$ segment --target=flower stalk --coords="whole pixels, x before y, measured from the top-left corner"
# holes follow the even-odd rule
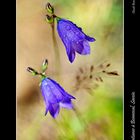
[[[51,16],[47,15],[46,16],[46,21],[51,25],[52,33],[52,38],[53,44],[54,54],[55,68],[55,73],[56,73],[59,80],[61,79],[59,78],[61,73],[61,64],[60,59],[59,48],[56,40],[55,31],[55,18],[57,17],[54,13],[54,9],[52,5],[49,3],[47,3],[46,6],[46,10],[47,10],[50,15],[51,13]]]
[[[55,58],[54,61],[55,59],[55,74],[56,72],[59,76],[61,72],[61,66],[60,57],[58,45],[56,40],[55,31],[55,24],[54,20],[52,24],[51,22],[52,36],[53,44],[54,52],[55,57],[54,55]]]

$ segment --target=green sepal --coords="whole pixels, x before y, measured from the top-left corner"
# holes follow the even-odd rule
[[[39,85],[40,87],[42,83],[42,82],[46,77],[45,73],[46,72],[42,73],[38,76],[41,78]]]
[[[38,74],[36,71],[31,72],[32,75],[35,76]]]
[[[41,81],[45,79],[46,77],[46,76],[43,72],[41,76],[40,74]]]
[[[57,22],[63,18],[58,17],[54,18],[58,21]]]

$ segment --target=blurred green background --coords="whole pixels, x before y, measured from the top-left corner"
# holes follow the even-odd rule
[[[17,68],[17,140],[123,140],[123,1],[121,0],[49,0],[51,1],[41,0],[17,0]],[[55,8],[55,14],[59,16],[70,20],[77,24],[87,35],[95,37],[97,42],[90,43],[91,49],[91,55],[83,56],[76,54],[76,59],[72,64],[68,61],[64,46],[56,31],[56,36],[59,48],[59,52],[61,57],[61,72],[60,79],[57,79],[57,75],[54,71],[53,46],[50,25],[45,20],[45,16],[47,13],[45,6],[47,2],[50,2]],[[73,102],[79,112],[77,113],[71,110],[61,109],[58,117],[54,120],[49,113],[44,117],[45,106],[39,87],[39,78],[31,76],[31,74],[26,71],[26,67],[30,66],[40,71],[41,62],[46,58],[49,60],[49,66],[46,74],[53,79],[57,80],[64,88],[67,91],[77,98]],[[111,70],[117,70],[119,77],[103,75],[104,82],[100,84],[93,94],[87,94],[88,91],[81,89],[75,92],[73,89],[75,82],[75,76],[79,67],[85,68],[91,65],[97,65],[105,61],[111,62]]]

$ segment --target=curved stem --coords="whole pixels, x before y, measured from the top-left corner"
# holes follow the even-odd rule
[[[73,110],[76,116],[80,122],[81,124],[84,128],[85,131],[86,129],[86,135],[88,136],[86,136],[89,140],[91,138],[90,133],[88,130],[87,131],[85,126],[87,125],[87,122],[85,121],[86,120],[81,117],[82,116],[80,112],[79,111],[75,105],[73,109]]]
[[[86,123],[86,121],[80,116],[82,116],[80,112],[78,110],[76,106],[74,106],[73,110],[76,116],[79,120],[81,123],[81,124],[85,125]]]
[[[52,32],[52,36],[53,44],[54,52],[55,66],[55,72],[59,77],[61,70],[61,64],[60,59],[59,50],[55,35],[55,27],[54,20],[52,24],[51,23]]]

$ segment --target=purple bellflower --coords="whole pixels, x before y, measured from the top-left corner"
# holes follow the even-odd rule
[[[52,117],[55,118],[58,116],[60,110],[60,106],[61,107],[69,109],[72,109],[73,107],[71,100],[71,99],[75,99],[76,98],[66,92],[57,82],[49,78],[44,78],[41,83],[41,87],[42,95],[43,95],[46,106],[46,110],[45,115],[46,115],[48,111],[49,111]]]
[[[83,33],[82,29],[75,24],[68,20],[59,18],[60,17],[56,17],[57,21],[57,27],[58,33],[62,41],[63,42],[66,49],[67,55],[69,59],[70,62],[72,63],[74,61],[75,57],[75,52],[80,53],[78,54],[85,55],[90,54],[90,47],[88,41],[90,42],[94,42],[96,40],[92,37],[87,36],[85,33]]]
[[[46,108],[45,115],[47,115],[48,111],[49,111],[52,117],[55,118],[58,116],[60,110],[60,106],[61,107],[68,109],[73,109],[73,105],[71,101],[71,99],[75,99],[76,98],[66,92],[58,83],[50,78],[46,77],[45,72],[48,67],[48,61],[49,60],[45,59],[42,65],[42,73],[40,73],[33,69],[34,68],[28,67],[27,70],[28,72],[32,73],[33,76],[37,76],[36,75],[40,76],[41,80],[40,84],[40,88],[45,102]]]

